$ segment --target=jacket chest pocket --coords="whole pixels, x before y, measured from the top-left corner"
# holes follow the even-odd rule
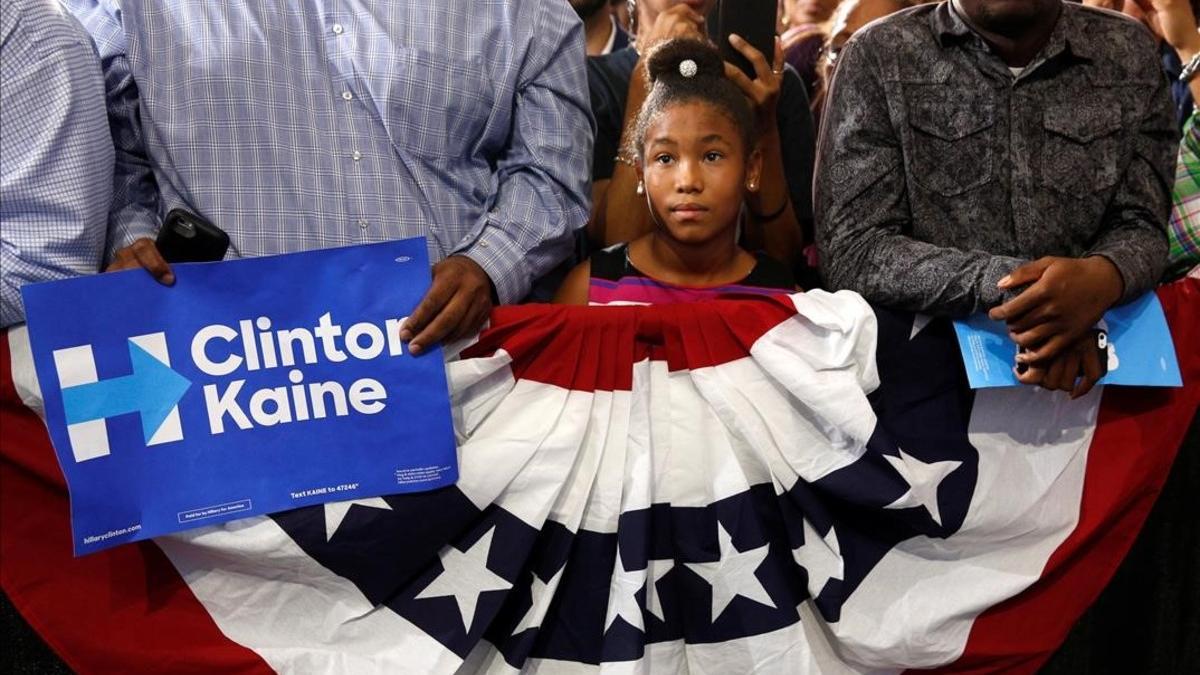
[[[1048,108],[1043,113],[1043,142],[1041,146],[1041,181],[1044,186],[1053,190],[1082,197],[1111,188],[1118,182],[1120,158],[1122,151],[1122,123],[1120,107],[1088,106],[1073,105]]]
[[[994,129],[996,122],[994,105],[990,102],[976,102],[953,100],[952,92],[943,92],[948,100],[921,99],[914,102],[907,108],[910,131],[910,179],[923,189],[945,196],[953,196],[979,187],[993,180],[995,169]]]

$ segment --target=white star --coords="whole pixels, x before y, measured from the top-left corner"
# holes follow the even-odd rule
[[[324,513],[327,538],[328,543],[339,528],[352,506],[356,505],[373,508],[391,510],[390,505],[383,499],[379,497],[330,503],[324,504]]]
[[[737,595],[741,596],[773,608],[777,607],[765,588],[754,573],[768,555],[769,546],[765,544],[757,548],[744,552],[739,552],[733,545],[731,537],[718,520],[718,538],[720,550],[720,559],[714,562],[700,563],[684,563],[687,567],[707,581],[712,587],[712,619],[714,623]]]
[[[511,634],[516,635],[530,628],[539,627],[549,605],[553,598],[554,592],[565,568],[565,564],[551,578],[548,582],[543,582],[534,572],[531,590],[532,605]]]
[[[816,599],[830,579],[843,579],[844,567],[839,544],[834,527],[831,526],[826,536],[822,538],[812,526],[808,520],[804,518],[803,523],[804,543],[793,551],[794,560],[806,569],[808,576],[808,585],[811,596]]]
[[[923,506],[931,515],[935,523],[941,525],[940,513],[937,498],[939,488],[942,481],[963,463],[959,461],[945,461],[926,463],[900,450],[900,458],[885,454],[884,457],[909,485],[910,489],[885,508],[890,509],[899,509]]]
[[[914,314],[912,328],[910,334],[910,341],[922,332],[931,322],[933,318],[931,315],[918,314]]]
[[[647,569],[630,571],[625,569],[624,563],[618,549],[610,587],[605,625],[605,632],[609,629],[618,617],[623,618],[627,623],[641,631],[645,631],[641,608],[634,595],[645,586],[647,575]]]
[[[453,546],[448,546],[439,554],[444,571],[414,599],[423,599],[453,596],[460,612],[465,632],[470,633],[478,600],[484,592],[510,589],[513,585],[487,568],[487,560],[495,530],[494,526],[464,553]]]
[[[647,611],[665,623],[665,618],[657,586],[658,581],[675,567],[674,559],[648,560],[647,579]]]

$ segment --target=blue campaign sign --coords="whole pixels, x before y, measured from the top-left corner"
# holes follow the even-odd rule
[[[1174,387],[1183,385],[1171,335],[1158,297],[1152,292],[1129,303],[1109,310],[1098,325],[1107,332],[1108,373],[1098,383],[1109,385],[1159,386]],[[1018,346],[1008,337],[1005,324],[988,318],[986,312],[953,322],[971,388],[1020,386],[1013,371]]]
[[[184,529],[320,503],[432,489],[457,480],[456,451],[443,358],[438,348],[414,358],[399,339],[399,326],[418,303],[431,282],[424,239],[409,240],[226,262],[175,266],[176,284],[164,288],[141,269],[33,285],[22,289],[35,365],[44,397],[46,422],[70,491],[76,555]]]

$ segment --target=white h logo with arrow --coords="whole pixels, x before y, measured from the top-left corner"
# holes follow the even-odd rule
[[[140,414],[146,446],[182,440],[183,436],[177,403],[190,386],[191,382],[170,368],[165,333],[160,332],[128,338],[129,351],[132,370],[131,374],[101,381],[98,377],[91,344],[55,350],[53,355],[63,395],[64,408],[70,442],[75,460],[79,462],[110,455],[106,418],[136,412]]]

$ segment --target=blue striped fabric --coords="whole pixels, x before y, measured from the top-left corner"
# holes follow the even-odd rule
[[[4,0],[0,5],[0,80],[4,96],[0,111],[0,325],[7,326],[25,320],[19,290],[23,284],[97,272],[104,248],[106,216],[112,192],[113,148],[104,111],[104,89],[97,54],[80,25],[53,0]]]
[[[426,235],[432,261],[461,252],[478,262],[492,278],[502,303],[521,299],[533,280],[569,254],[574,230],[584,225],[589,213],[589,166],[592,141],[581,24],[567,3],[538,0],[121,0],[64,0],[94,35],[103,59],[118,156],[112,248],[152,234],[167,211],[182,206],[206,217],[231,234],[231,257],[247,257]]]

